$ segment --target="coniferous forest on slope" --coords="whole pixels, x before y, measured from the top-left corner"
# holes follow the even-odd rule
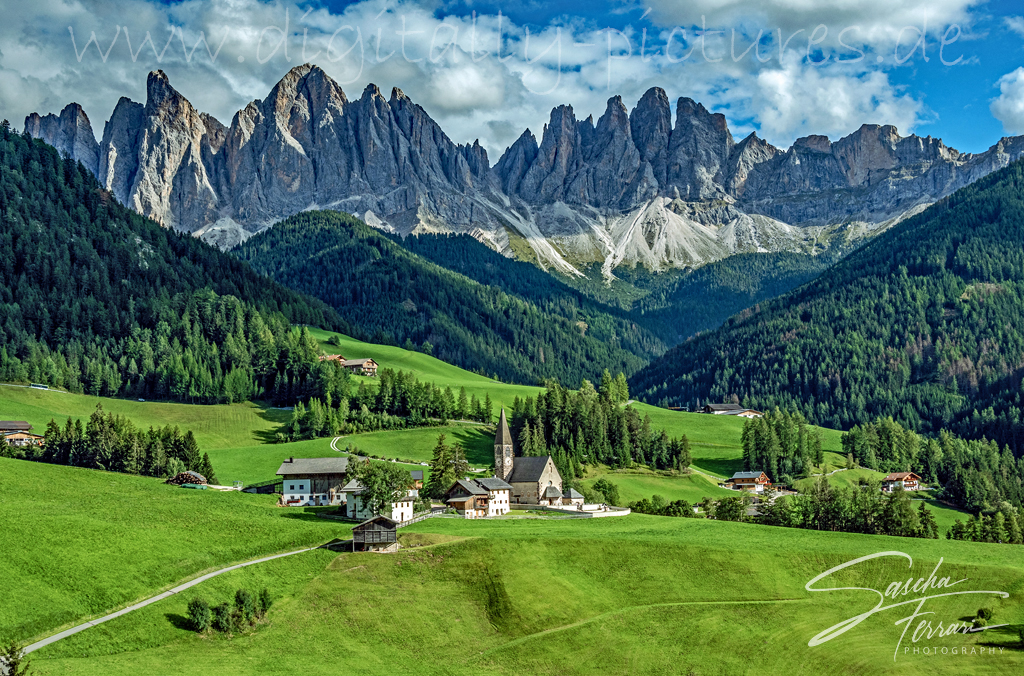
[[[802,288],[734,316],[721,328],[680,345],[633,377],[631,387],[649,401],[683,405],[733,399],[754,407],[798,410],[817,423],[845,429],[887,415],[911,429],[930,433],[946,427],[968,437],[993,439],[1019,453],[1024,447],[1021,382],[1024,359],[1024,296],[1024,165],[1016,163],[963,189],[866,245]]]
[[[81,164],[61,158],[55,148],[12,132],[6,124],[0,132],[0,380],[41,382],[75,391],[108,396],[154,397],[193,402],[240,401],[264,394],[282,402],[323,395],[339,376],[319,363],[317,342],[292,330],[291,321],[348,331],[352,328],[330,308],[261,277],[242,262],[190,236],[175,233],[119,204]]]
[[[434,356],[453,364],[507,381],[531,383],[550,377],[563,382],[578,382],[582,378],[598,379],[604,369],[633,373],[662,351],[663,345],[656,337],[634,323],[607,313],[595,313],[568,291],[536,303],[441,267],[409,251],[353,217],[334,211],[302,212],[251,238],[233,251],[256,270],[289,287],[321,299],[377,342],[424,349],[426,343]]]

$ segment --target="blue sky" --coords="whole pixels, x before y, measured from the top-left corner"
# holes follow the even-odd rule
[[[664,87],[672,101],[686,95],[725,115],[737,139],[753,131],[783,148],[804,134],[824,134],[836,140],[864,123],[895,124],[902,132],[941,137],[948,145],[969,153],[985,150],[1006,133],[1024,134],[1024,3],[1001,0],[793,0],[648,0],[644,2],[587,2],[367,0],[306,2],[243,0],[156,2],[147,0],[38,0],[6,9],[0,29],[0,114],[19,125],[28,112],[57,112],[70,100],[83,104],[98,137],[120,95],[144,102],[146,73],[159,67],[197,107],[229,123],[234,112],[253,99],[265,97],[278,78],[305,58],[326,69],[354,100],[370,81],[387,91],[397,85],[429,111],[458,143],[480,139],[494,160],[528,126],[538,135],[553,105],[571,103],[579,117],[600,116],[609,97],[619,93],[630,108],[649,86]],[[924,26],[924,52],[915,47]],[[155,48],[141,45],[148,30]],[[274,49],[287,23],[287,38]],[[497,51],[500,12],[501,60]]]

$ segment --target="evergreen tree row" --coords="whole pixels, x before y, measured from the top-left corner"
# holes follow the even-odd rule
[[[854,457],[859,464],[867,468],[887,472],[914,471],[928,484],[940,486],[939,497],[973,513],[997,511],[1004,503],[1019,508],[1024,507],[1024,459],[1015,458],[1007,445],[1001,449],[994,440],[965,440],[944,430],[934,438],[925,438],[887,417],[855,427],[843,436],[843,448]]]
[[[310,398],[307,403],[300,402],[294,407],[290,421],[280,440],[314,438],[426,425],[446,425],[451,419],[479,421],[489,425],[493,419],[493,405],[488,392],[482,402],[475,394],[468,397],[464,386],[456,394],[451,387],[441,387],[429,382],[421,382],[411,373],[384,368],[378,370],[376,388],[370,388],[362,381],[353,394],[347,379],[342,379],[323,399],[316,397]]]
[[[81,467],[154,477],[172,477],[188,469],[202,474],[211,484],[218,483],[208,453],[201,453],[191,429],[182,433],[177,426],[139,430],[128,418],[103,411],[99,404],[83,427],[81,420],[68,418],[63,426],[52,420],[46,426],[44,446],[11,446],[0,436],[0,456],[68,466]]]
[[[815,465],[821,466],[824,461],[821,438],[817,430],[809,428],[802,414],[798,412],[783,412],[776,408],[759,418],[745,420],[742,433],[743,462],[745,471],[764,471],[772,482],[792,486],[794,479],[809,476]]]
[[[629,398],[628,386],[622,373],[614,379],[605,369],[599,390],[585,379],[577,391],[571,391],[552,381],[537,397],[516,398],[511,408],[509,423],[517,455],[526,456],[551,455],[562,477],[564,485],[576,487],[576,480],[583,475],[582,465],[601,463],[616,467],[630,467],[637,464],[657,469],[685,469],[691,461],[688,438],[670,439],[664,430],[653,431],[649,416],[641,417],[636,409],[626,404]]]

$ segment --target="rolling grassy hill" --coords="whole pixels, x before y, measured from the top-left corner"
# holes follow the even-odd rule
[[[393,556],[346,554],[284,560],[231,573],[196,589],[194,594],[218,601],[239,587],[258,588],[270,583],[275,599],[268,624],[243,637],[198,636],[184,628],[183,618],[190,595],[175,596],[36,652],[34,666],[40,674],[279,674],[330,669],[353,674],[696,674],[781,673],[804,674],[1012,674],[1024,667],[1024,650],[1016,646],[1016,629],[1024,624],[1024,578],[1015,547],[791,530],[730,523],[634,516],[584,521],[521,520],[480,522],[434,519],[403,529],[402,538],[415,546]],[[961,589],[1007,591],[1009,599],[970,595],[931,601],[926,619],[947,624],[986,606],[995,610],[995,621],[1012,625],[994,631],[913,642],[908,632],[903,647],[992,648],[995,654],[960,658],[895,653],[901,630],[892,622],[910,613],[901,609],[880,613],[826,644],[811,648],[807,641],[827,627],[875,605],[878,596],[868,591],[808,592],[803,586],[819,573],[860,556],[896,549],[914,558],[888,557],[857,565],[818,585],[883,589],[893,580],[927,576],[942,557],[941,574],[969,579]]]
[[[290,419],[290,411],[258,403],[223,405],[198,405],[102,398],[0,385],[0,419],[26,419],[40,431],[51,418],[61,421],[68,417],[87,419],[99,402],[107,411],[126,416],[141,427],[175,424],[194,432],[202,450],[209,453],[221,482],[242,481],[249,484],[270,479],[284,457],[335,457],[328,438],[279,444],[272,443],[276,431]],[[468,396],[491,397],[496,418],[501,407],[510,408],[514,399],[537,395],[539,387],[509,384],[476,374],[415,351],[363,342],[343,335],[310,328],[327,354],[341,354],[348,358],[372,357],[383,367],[409,371],[419,379],[457,390],[465,386]],[[744,421],[732,416],[716,416],[672,411],[637,402],[632,404],[644,415],[650,415],[653,429],[665,429],[672,437],[687,435],[691,443],[693,467],[717,477],[726,477],[742,469],[740,438]],[[429,460],[440,432],[465,446],[471,467],[488,467],[493,460],[493,427],[455,423],[443,428],[420,428],[349,435],[337,443],[340,450],[353,443],[363,454],[421,462]],[[683,478],[662,478],[653,485],[664,495],[690,496],[705,483],[685,478],[675,491],[665,483]],[[840,432],[819,427],[827,454],[835,466],[842,466]],[[633,477],[622,478],[630,495],[644,486]],[[373,378],[354,376],[353,382],[376,386]],[[339,344],[329,342],[333,337]]]
[[[164,484],[158,479],[0,458],[0,559],[0,636],[23,640],[136,601],[210,569],[251,558],[322,543],[349,531],[343,525],[318,519],[301,511],[276,509],[276,496],[187,490]]]

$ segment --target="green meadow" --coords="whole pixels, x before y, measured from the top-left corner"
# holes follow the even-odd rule
[[[655,472],[647,469],[608,471],[602,468],[589,473],[583,484],[590,487],[601,478],[607,479],[618,487],[621,502],[625,504],[658,495],[662,496],[666,501],[685,500],[692,504],[700,501],[705,497],[716,498],[735,496],[737,492],[719,487],[717,483],[698,473],[678,475],[666,472]]]
[[[1015,632],[1024,625],[1024,572],[1015,547],[782,529],[724,522],[631,515],[623,518],[583,520],[526,519],[491,521],[432,519],[401,530],[401,539],[411,546],[394,555],[313,552],[236,571],[38,651],[32,663],[39,674],[285,674],[307,671],[353,674],[569,674],[847,674],[1010,674],[1024,669],[1024,651]],[[816,634],[875,605],[879,596],[870,591],[810,592],[804,585],[823,571],[864,555],[889,551],[906,552],[868,561],[835,574],[817,586],[885,590],[891,581],[927,576],[943,558],[940,574],[963,580],[960,590],[1006,591],[1007,600],[986,593],[931,600],[922,619],[947,625],[986,607],[995,610],[994,622],[1012,625],[989,632],[901,641],[895,621],[910,614],[906,607],[885,611],[821,646],[807,645]],[[187,602],[193,595],[223,601],[237,588],[256,589],[270,587],[275,603],[264,626],[239,636],[195,635],[184,623]],[[946,655],[922,655],[923,647],[946,649]]]
[[[451,387],[458,393],[459,388],[466,387],[467,396],[476,395],[482,402],[488,393],[492,399],[495,417],[501,406],[510,408],[515,397],[535,396],[542,389],[538,387],[502,383],[489,377],[470,372],[427,355],[397,347],[367,343],[339,334],[310,328],[310,333],[319,340],[322,348],[326,354],[342,354],[346,359],[373,358],[380,368],[388,368],[410,372],[422,381],[428,381],[443,387]],[[371,377],[353,377],[354,382],[364,381],[371,385],[375,382]],[[335,335],[341,344],[337,347],[327,341]]]
[[[125,606],[212,569],[232,563],[325,542],[348,530],[305,511],[276,508],[276,496],[181,489],[156,479],[0,458],[0,636],[25,640]]]

